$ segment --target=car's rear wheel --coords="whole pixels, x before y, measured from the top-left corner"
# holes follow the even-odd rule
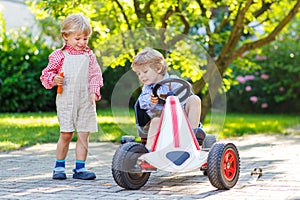
[[[207,161],[207,174],[210,181],[213,186],[219,189],[226,190],[224,189],[229,189],[235,186],[238,180],[240,171],[240,160],[238,151],[236,146],[232,143],[215,143],[212,147],[209,153]]]

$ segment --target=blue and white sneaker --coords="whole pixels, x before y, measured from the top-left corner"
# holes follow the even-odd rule
[[[62,180],[67,179],[65,171],[65,168],[63,167],[56,167],[55,169],[54,167],[53,174],[52,178],[58,180]]]
[[[76,179],[88,180],[92,180],[96,178],[96,177],[95,173],[94,173],[90,171],[85,168],[83,168],[78,170],[74,169],[73,168],[74,175],[73,173],[73,178]]]

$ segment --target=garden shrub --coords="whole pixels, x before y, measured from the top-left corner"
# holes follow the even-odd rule
[[[46,67],[48,62],[48,57],[52,50],[40,36],[33,35],[29,29],[21,28],[17,30],[6,31],[5,22],[2,15],[0,15],[0,52],[1,50],[0,59],[0,112],[19,112],[30,111],[49,110],[53,110],[54,106],[55,94],[55,90],[47,90],[42,86],[39,78],[41,74],[42,69]]]
[[[125,66],[118,66],[114,68],[110,67],[107,67],[103,72],[103,79],[104,85],[101,89],[102,101],[108,102],[109,105],[111,102],[111,96],[114,89],[117,83],[122,77],[125,74],[130,70],[131,70],[131,63],[128,61],[126,61]],[[136,91],[132,83],[127,83],[129,84],[123,86],[124,90],[118,91],[123,93],[125,95],[119,94],[119,96],[127,96],[127,94],[131,94],[132,92],[131,98],[129,101],[129,107],[133,107],[134,104],[137,99],[140,92],[141,88],[137,88]],[[124,105],[124,102],[120,102],[120,105]],[[120,101],[124,101],[124,99],[120,99]],[[115,105],[119,104],[115,101]],[[136,78],[138,77],[133,77]],[[137,80],[132,80],[135,81]]]
[[[280,35],[278,39],[272,43],[262,48],[260,52],[252,52],[245,56],[252,62],[252,65],[244,62],[244,67],[234,67],[236,64],[241,65],[242,64],[241,60],[233,63],[233,70],[236,81],[236,85],[232,86],[227,95],[228,99],[228,111],[249,112],[288,113],[300,113],[300,104],[298,99],[300,98],[300,55],[299,51],[300,41],[300,34],[298,26],[299,22],[293,24],[290,28],[288,33]]]

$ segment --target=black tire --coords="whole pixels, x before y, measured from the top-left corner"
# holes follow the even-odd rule
[[[126,135],[124,136],[122,136],[121,140],[121,144],[124,144],[128,142],[134,142],[135,141],[135,137],[134,136],[130,136]]]
[[[210,183],[215,187],[221,190],[227,190],[233,187],[234,187],[238,180],[240,171],[240,160],[238,151],[236,147],[233,143],[215,143],[209,152],[208,158],[207,161],[208,165],[207,166],[207,173]]]
[[[148,152],[144,145],[134,142],[129,142],[120,146],[115,153],[113,157],[112,164],[112,174],[115,181],[119,186],[124,188],[126,189],[135,190],[140,188],[145,185],[145,184],[148,180],[150,175],[150,172],[140,172],[140,170],[138,166],[137,165],[137,159],[143,154]]]
[[[215,136],[210,134],[206,134],[206,136],[203,142],[202,148],[207,149],[207,148],[211,148],[216,141],[217,141]]]

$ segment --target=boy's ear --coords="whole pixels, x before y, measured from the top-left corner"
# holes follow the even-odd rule
[[[62,33],[62,36],[65,41],[69,40],[68,39],[68,35],[66,33]]]
[[[159,75],[162,71],[162,67],[158,68],[157,67],[157,72]]]

